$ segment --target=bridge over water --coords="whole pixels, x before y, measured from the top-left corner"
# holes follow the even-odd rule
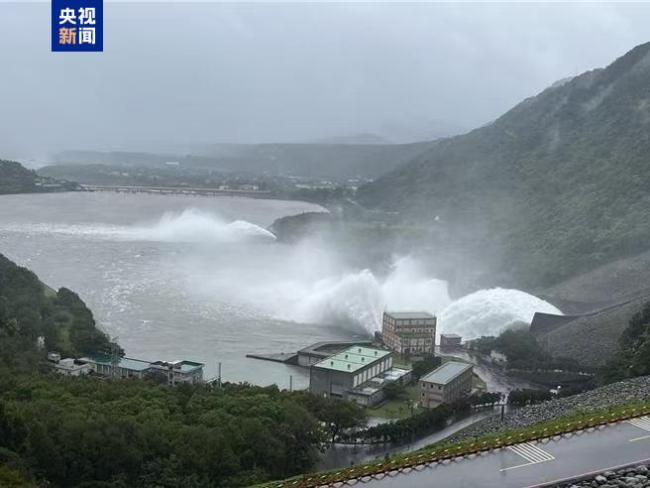
[[[258,190],[248,190],[230,189],[210,188],[176,187],[140,186],[118,185],[81,185],[83,191],[96,192],[138,193],[163,194],[189,195],[204,196],[236,196],[254,198],[270,198],[272,195],[270,191]]]

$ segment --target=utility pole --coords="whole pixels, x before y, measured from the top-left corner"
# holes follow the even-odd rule
[[[222,363],[220,362],[218,362],[218,370],[217,385],[220,389],[222,385]]]
[[[115,379],[117,376],[117,372],[118,366],[120,362],[119,347],[117,342],[120,337],[116,336],[111,339],[110,351],[111,367],[111,378]]]
[[[292,390],[293,378],[291,374],[289,377],[289,391],[292,392]]]

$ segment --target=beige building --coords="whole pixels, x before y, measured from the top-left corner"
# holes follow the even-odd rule
[[[462,343],[462,337],[456,334],[440,334],[440,347],[443,349],[449,349],[460,348]]]
[[[435,316],[426,312],[384,312],[382,327],[382,337],[385,344],[391,349],[400,354],[408,355],[411,354],[433,354],[435,346],[436,320]]]
[[[432,408],[444,403],[451,403],[471,393],[472,385],[473,368],[471,364],[455,361],[448,361],[433,371],[420,378],[420,405],[427,408]]]

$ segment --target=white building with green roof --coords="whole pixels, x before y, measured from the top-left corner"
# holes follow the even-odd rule
[[[406,381],[410,376],[410,371],[393,368],[393,352],[388,350],[364,346],[352,346],[312,365],[310,369],[310,389],[312,393],[328,397],[351,399],[363,405],[372,405],[383,399],[383,385],[393,381]]]
[[[157,361],[153,362],[120,356],[115,363],[108,355],[90,358],[82,358],[81,361],[89,365],[93,372],[98,375],[119,378],[136,378],[155,377],[172,386],[183,383],[195,384],[203,382],[203,373],[204,363],[182,360],[169,362],[165,361]]]

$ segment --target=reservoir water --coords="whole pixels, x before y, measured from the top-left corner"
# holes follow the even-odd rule
[[[422,274],[419,264],[408,257],[396,257],[392,271],[380,277],[367,270],[350,268],[336,244],[312,239],[293,244],[281,244],[265,229],[278,217],[323,209],[303,202],[223,197],[205,197],[81,192],[0,196],[0,253],[33,270],[45,283],[55,288],[66,286],[79,294],[92,310],[99,325],[124,347],[128,356],[150,360],[190,359],[206,363],[207,377],[215,376],[220,361],[224,380],[288,386],[290,374],[296,387],[307,386],[306,371],[299,368],[245,358],[246,353],[291,352],[317,341],[367,337],[378,328],[384,308],[426,310],[440,314],[440,331],[459,332],[466,337],[497,332],[512,322],[530,319],[535,311],[559,312],[554,306],[516,290],[483,290],[452,303],[444,281]]]

